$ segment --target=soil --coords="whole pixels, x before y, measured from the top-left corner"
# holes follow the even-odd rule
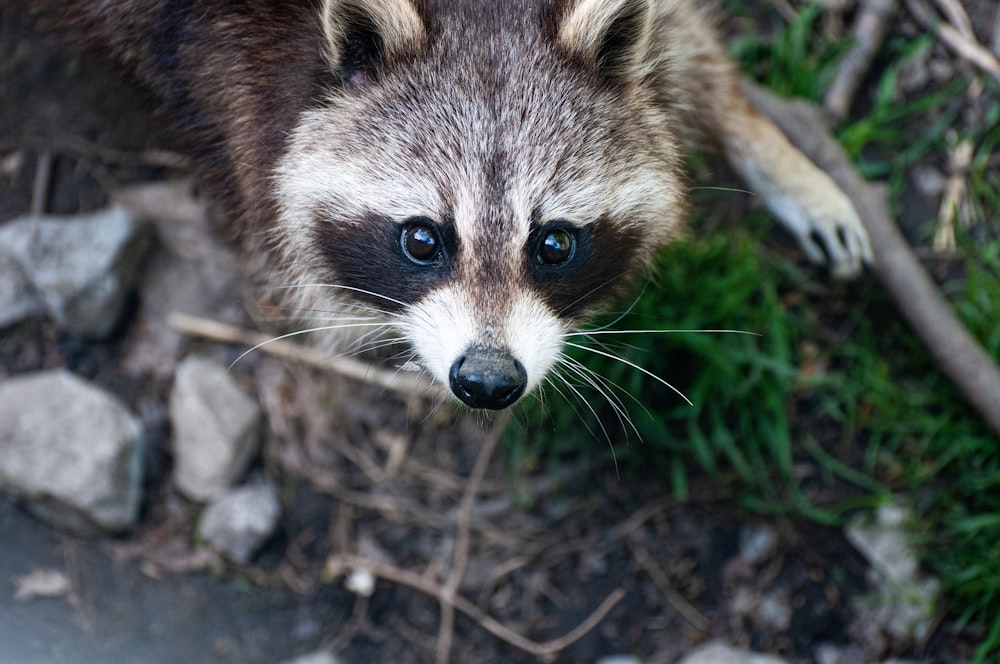
[[[141,525],[124,536],[81,540],[43,525],[11,500],[0,500],[0,663],[216,662],[271,663],[326,647],[346,662],[432,662],[443,618],[439,603],[418,581],[440,590],[464,547],[461,505],[473,468],[499,423],[453,412],[421,397],[409,397],[259,354],[238,363],[235,373],[258,393],[269,420],[263,452],[255,469],[280,486],[285,510],[280,530],[249,566],[233,566],[200,549],[193,535],[199,507],[182,499],[171,486],[166,406],[175,354],[133,359],[148,349],[149,323],[167,325],[141,296],[156,286],[147,280],[140,288],[136,310],[113,341],[95,344],[68,337],[47,320],[31,320],[1,333],[0,377],[57,366],[66,366],[125,399],[149,430],[148,497]],[[483,615],[455,614],[451,662],[531,662],[537,658],[487,629],[486,615],[539,643],[576,629],[620,588],[624,596],[581,637],[558,653],[558,662],[591,662],[610,654],[635,654],[647,662],[672,662],[698,644],[717,639],[802,662],[814,661],[821,646],[835,647],[851,662],[898,657],[937,662],[966,662],[976,646],[974,634],[960,632],[945,619],[922,646],[880,640],[865,630],[866,564],[839,530],[792,518],[764,519],[743,509],[732,488],[717,478],[690,477],[690,497],[674,501],[668,478],[636,467],[619,470],[609,452],[552,468],[522,468],[512,478],[497,454],[488,466],[471,508],[467,566],[457,592]],[[150,96],[97,56],[69,49],[17,0],[0,5],[0,160],[0,221],[25,213],[39,200],[36,172],[50,174],[41,199],[46,213],[70,213],[102,207],[122,186],[177,178],[172,139]],[[379,581],[371,598],[348,591],[336,565],[340,554],[354,554],[415,577]],[[55,598],[15,599],[15,581],[36,570],[61,570],[70,581],[69,591]],[[227,301],[226,321],[249,325],[254,302],[229,279],[223,291],[207,282],[206,289]],[[232,362],[242,348],[182,339],[180,352],[198,350]],[[741,542],[756,533],[776,538],[776,547],[757,561],[741,553]],[[847,491],[833,484],[823,487],[828,501]],[[193,309],[215,311],[215,305],[202,302]]]

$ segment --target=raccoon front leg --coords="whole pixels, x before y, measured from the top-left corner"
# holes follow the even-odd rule
[[[726,56],[704,10],[687,0],[658,0],[658,13],[655,33],[661,53],[661,82],[668,98],[676,105],[686,124],[706,141],[717,145],[737,172],[798,241],[810,259],[817,263],[828,262],[835,277],[848,277],[859,273],[863,263],[873,261],[867,234],[853,205],[829,177],[793,146],[779,129],[754,108],[742,90],[740,72]]]
[[[739,103],[732,105],[735,110],[726,119],[721,136],[722,148],[728,160],[753,191],[760,195],[769,209],[796,238],[809,258],[816,263],[828,262],[834,277],[844,278],[856,275],[864,263],[872,263],[872,253],[867,233],[852,203],[827,174],[818,168],[791,144],[776,126],[752,108],[740,92]]]

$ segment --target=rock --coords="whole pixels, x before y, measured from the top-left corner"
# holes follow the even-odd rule
[[[257,402],[242,390],[224,366],[204,357],[190,356],[179,365],[170,401],[170,418],[173,429],[173,445],[175,458],[174,481],[179,490],[193,500],[206,501],[225,491],[243,476],[258,447],[261,410]]]
[[[70,217],[22,217],[0,227],[0,250],[18,264],[38,297],[54,320],[69,332],[89,338],[99,339],[108,336],[118,324],[140,263],[152,237],[145,226],[121,207],[113,207],[88,216]]]
[[[281,510],[276,490],[263,479],[243,487],[225,492],[214,498],[203,513],[199,529],[200,537],[211,546],[232,561],[242,564],[248,563],[253,555],[273,533],[277,525]]]
[[[740,556],[748,563],[752,565],[760,565],[771,559],[777,551],[780,541],[779,535],[773,526],[766,524],[751,524],[741,528],[739,534],[739,548]]]
[[[785,664],[785,661],[779,658],[767,655],[757,654],[751,652],[730,647],[723,644],[709,644],[689,654],[682,659],[679,664]]]
[[[362,597],[370,597],[374,594],[376,587],[376,578],[369,570],[363,569],[358,569],[349,574],[345,582],[345,588],[349,591]]]
[[[610,655],[612,656],[603,657],[598,660],[596,664],[642,664],[640,660],[636,657],[631,655]]]
[[[934,622],[935,606],[940,584],[936,579],[920,574],[917,556],[904,530],[904,523],[911,518],[908,508],[895,504],[887,504],[878,507],[873,524],[862,519],[856,520],[846,528],[846,537],[872,566],[872,582],[876,586],[878,597],[875,603],[868,606],[864,617],[869,631],[876,622],[883,631],[902,643],[916,642],[921,645],[930,635]]]
[[[35,316],[44,312],[44,308],[37,298],[33,296],[30,285],[18,262],[0,249],[0,330],[27,318]]]
[[[330,653],[325,651],[319,651],[311,654],[301,656],[291,660],[287,660],[281,664],[339,664],[340,660]]]
[[[232,247],[215,233],[205,205],[192,194],[192,185],[187,180],[138,184],[115,191],[113,200],[146,221],[156,229],[157,247],[143,264],[143,278],[138,285],[138,308],[129,324],[129,332],[123,346],[123,366],[128,374],[137,376],[150,375],[164,379],[173,377],[186,336],[167,323],[168,316],[176,312],[209,318],[222,322],[240,324],[244,322],[244,310],[239,305],[241,289],[245,288],[248,281],[242,269],[247,265]]]
[[[139,511],[143,473],[143,434],[141,425],[118,400],[64,370],[53,370],[12,378],[0,383],[0,488],[22,498],[31,510],[47,521],[81,534],[92,534],[98,530],[117,532],[133,526]]]

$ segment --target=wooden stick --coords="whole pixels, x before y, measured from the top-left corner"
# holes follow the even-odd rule
[[[921,0],[906,0],[908,8],[916,20],[924,27],[934,31],[939,40],[946,46],[993,78],[1000,84],[1000,61],[987,49],[980,44],[977,40],[968,38],[951,24],[941,22],[935,13]]]
[[[743,87],[757,108],[779,126],[789,139],[831,177],[852,201],[868,231],[875,257],[875,269],[900,311],[924,342],[940,369],[950,378],[993,431],[1000,437],[1000,372],[994,362],[957,318],[952,309],[916,258],[891,216],[885,187],[863,181],[827,128],[818,110],[807,102],[784,100],[754,84],[747,82]]]
[[[853,24],[851,36],[854,43],[851,48],[841,59],[833,80],[827,90],[823,102],[824,108],[838,120],[842,119],[846,116],[861,82],[868,71],[876,53],[884,41],[890,21],[897,11],[897,0],[864,0]]]
[[[436,398],[443,395],[443,390],[418,375],[383,369],[356,359],[332,356],[323,351],[216,321],[186,314],[175,312],[167,316],[167,324],[182,333],[224,343],[244,345],[269,354],[334,372],[356,380],[399,392]]]

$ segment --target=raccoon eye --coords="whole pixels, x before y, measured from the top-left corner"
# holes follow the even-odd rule
[[[536,259],[541,264],[552,266],[564,264],[573,257],[576,247],[576,236],[567,228],[555,228],[547,232],[542,238],[537,250]]]
[[[400,243],[404,253],[408,259],[419,265],[429,265],[434,263],[441,253],[441,240],[437,228],[429,219],[417,218],[404,225],[401,232]]]

